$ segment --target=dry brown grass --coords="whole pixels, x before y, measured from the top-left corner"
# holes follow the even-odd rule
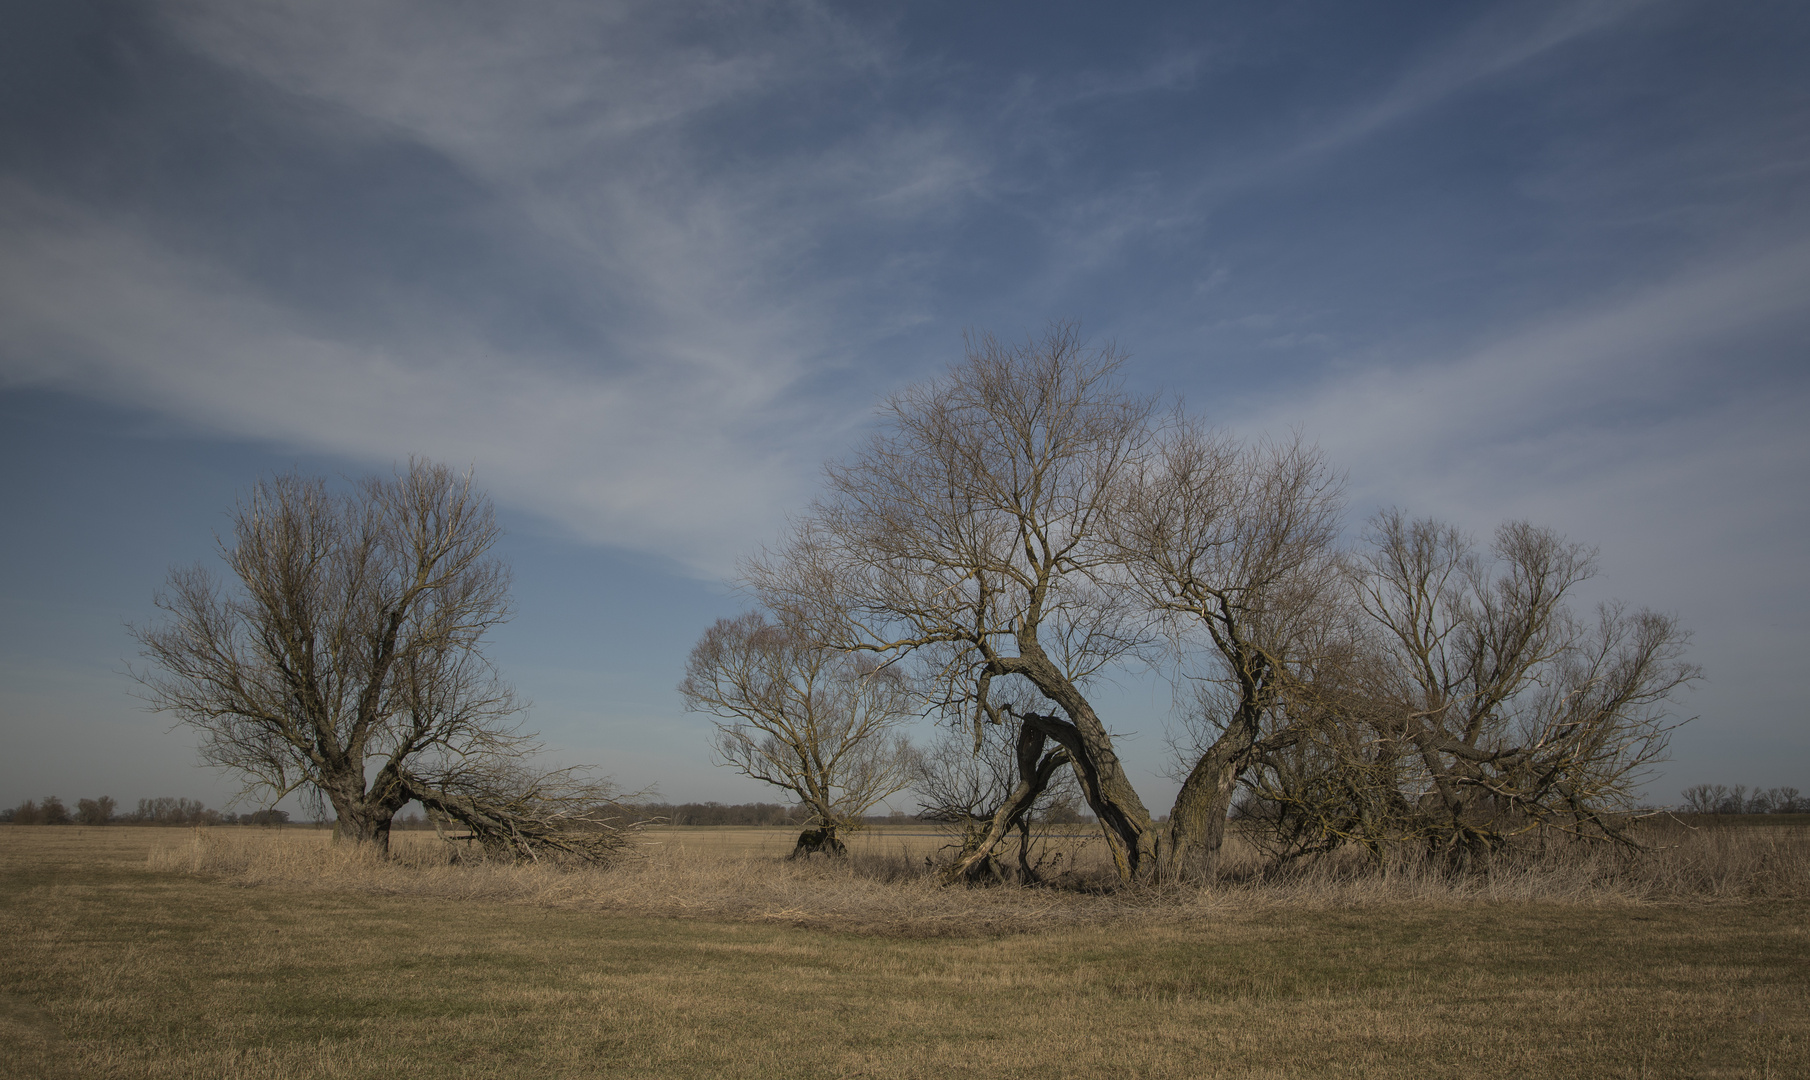
[[[858,834],[848,860],[787,859],[797,830],[686,828],[653,831],[641,856],[608,869],[447,859],[452,850],[430,836],[412,835],[397,843],[391,859],[381,861],[315,831],[199,830],[152,850],[148,864],[157,870],[211,874],[239,885],[518,903],[662,917],[740,919],[918,936],[1001,932],[1122,917],[1138,909],[1140,900],[1056,889],[952,889],[942,887],[924,862],[943,842],[936,836]],[[1104,860],[1088,876],[1104,878]]]
[[[1764,874],[1746,857],[1735,870],[1694,870],[1720,902],[1676,904],[1605,888],[1586,903],[1489,899],[1482,893],[1363,893],[1306,883],[1238,884],[1190,898],[1009,889],[937,890],[883,867],[790,866],[721,837],[678,845],[616,875],[436,863],[424,853],[384,866],[353,861],[307,832],[204,831],[200,839],[145,830],[0,828],[0,1076],[131,1078],[314,1078],[903,1077],[1792,1077],[1810,1074],[1810,903],[1753,897]],[[936,936],[939,922],[997,920],[1016,911],[1020,933]],[[854,915],[860,899],[886,906],[883,918]],[[817,925],[800,929],[786,905]]]
[[[1379,868],[1357,851],[1278,869],[1247,844],[1231,844],[1215,887],[1116,888],[1100,843],[1069,841],[1053,888],[945,888],[928,866],[942,840],[921,834],[872,832],[858,836],[847,861],[784,860],[796,832],[778,829],[706,828],[657,830],[640,857],[609,869],[448,860],[454,849],[423,833],[399,838],[393,858],[382,862],[313,830],[196,830],[153,850],[149,864],[159,870],[214,874],[240,885],[522,903],[656,916],[747,919],[906,935],[984,934],[1096,923],[1191,921],[1233,909],[1289,908],[1322,909],[1411,905],[1496,904],[1636,905],[1810,898],[1810,829],[1695,830],[1654,827],[1648,831],[1649,853],[1637,854],[1602,846],[1568,845],[1502,857],[1478,873],[1452,874],[1435,861],[1403,860]]]

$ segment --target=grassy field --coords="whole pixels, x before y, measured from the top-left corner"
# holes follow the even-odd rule
[[[379,868],[346,857],[309,831],[102,829],[0,827],[0,1075],[27,1077],[1096,1077],[1810,1077],[1810,903],[1793,889],[1742,902],[1652,903],[1602,891],[1564,902],[1430,892],[1267,894],[1247,890],[1140,900],[1012,889],[938,890],[903,873],[927,839],[870,834],[850,867],[780,863],[792,837],[782,830],[667,830],[642,867],[602,876],[494,867],[432,867],[424,838],[406,838],[416,855]],[[835,918],[891,904],[880,916]]]

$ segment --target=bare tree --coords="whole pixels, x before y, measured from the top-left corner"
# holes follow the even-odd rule
[[[76,820],[79,824],[95,826],[110,824],[113,820],[117,803],[111,796],[102,796],[97,799],[78,799]]]
[[[1330,852],[1347,844],[1361,844],[1379,863],[1403,831],[1401,824],[1414,814],[1412,795],[1424,789],[1424,771],[1403,741],[1384,734],[1388,724],[1375,722],[1379,706],[1366,695],[1363,676],[1372,657],[1351,651],[1329,650],[1272,710],[1240,781],[1244,791],[1238,811],[1247,822],[1246,836],[1281,861]]]
[[[395,478],[368,478],[343,495],[332,494],[322,480],[287,474],[259,483],[233,514],[231,534],[219,544],[235,583],[224,591],[202,567],[175,571],[156,601],[169,617],[159,626],[133,628],[151,668],[134,672],[152,708],[169,713],[200,734],[203,761],[240,774],[246,796],[271,804],[298,790],[332,804],[339,834],[387,852],[392,817],[413,798],[460,819],[482,836],[503,832],[529,849],[560,832],[561,814],[578,804],[597,805],[610,794],[567,773],[535,776],[519,764],[539,748],[519,727],[520,704],[483,653],[484,636],[508,617],[508,572],[491,553],[499,534],[489,499],[445,466],[415,460]]]
[[[1686,812],[1702,814],[1720,813],[1728,794],[1726,787],[1722,785],[1699,784],[1686,789],[1681,793],[1684,800],[1683,808]]]
[[[955,862],[966,865],[971,878],[998,876],[1007,871],[997,861],[970,862],[970,858],[981,848],[1001,810],[1034,790],[1027,809],[1010,822],[1017,834],[1017,876],[1025,883],[1038,881],[1039,839],[1032,827],[1035,822],[1053,817],[1073,822],[1080,795],[1066,751],[1045,755],[1033,739],[1027,747],[1024,728],[1012,725],[987,723],[981,727],[982,742],[977,751],[968,732],[948,727],[917,756],[912,787],[920,799],[920,817],[946,825],[957,835]],[[1014,713],[1026,710],[1024,705],[1000,704]],[[1020,749],[1028,751],[1021,760]]]
[[[1486,558],[1456,528],[1390,510],[1376,516],[1352,578],[1357,599],[1369,620],[1377,656],[1365,719],[1383,739],[1413,756],[1417,770],[1407,826],[1458,857],[1497,846],[1516,831],[1543,826],[1583,835],[1623,838],[1612,813],[1632,806],[1639,781],[1664,752],[1671,728],[1669,701],[1701,673],[1681,658],[1688,636],[1670,616],[1611,603],[1599,606],[1594,620],[1579,619],[1570,610],[1568,596],[1594,573],[1594,551],[1520,521],[1502,525]]]
[[[1667,617],[1606,607],[1593,627],[1572,620],[1559,599],[1589,571],[1587,553],[1523,525],[1499,536],[1496,573],[1432,532],[1373,544],[1354,573],[1340,549],[1342,482],[1302,439],[1246,445],[1121,389],[1118,352],[1085,344],[1072,324],[1055,324],[1040,338],[1011,345],[981,334],[946,375],[888,399],[884,428],[851,458],[827,466],[827,489],[779,546],[749,564],[746,582],[814,644],[909,668],[936,710],[970,725],[976,753],[990,724],[1010,729],[1017,781],[954,880],[984,862],[1066,763],[1099,821],[1124,881],[1210,874],[1238,781],[1263,771],[1271,802],[1313,803],[1329,844],[1360,836],[1371,844],[1404,821],[1403,804],[1436,799],[1446,828],[1463,834],[1489,805],[1556,823],[1561,805],[1572,827],[1600,830],[1644,765],[1664,750],[1667,700],[1696,673],[1680,659],[1684,636]],[[1202,692],[1177,771],[1182,788],[1166,822],[1155,820],[1131,785],[1089,691],[1103,673],[1159,664]],[[1320,789],[1309,799],[1290,778],[1311,776]]]
[[[718,717],[714,747],[721,763],[795,795],[811,814],[799,850],[814,846],[841,853],[840,832],[856,826],[871,807],[910,785],[913,751],[898,729],[911,719],[914,698],[898,670],[883,667],[876,661],[823,648],[785,622],[769,622],[763,614],[754,612],[719,621],[704,634],[690,655],[680,691],[689,709]]]
[[[1220,847],[1237,780],[1254,762],[1265,736],[1273,748],[1291,741],[1303,713],[1312,715],[1317,670],[1347,648],[1335,594],[1341,581],[1336,548],[1342,509],[1342,486],[1317,450],[1297,438],[1284,443],[1247,445],[1183,419],[1170,426],[1154,455],[1135,476],[1110,532],[1135,594],[1147,608],[1161,616],[1175,657],[1198,694],[1190,740],[1178,742],[1181,787],[1171,812],[1159,872],[1171,878],[1211,869]]]
[[[983,724],[1013,724],[1027,781],[1000,810],[980,846],[950,874],[962,878],[984,859],[1040,793],[1035,781],[1056,754],[1067,756],[1126,879],[1147,874],[1153,865],[1157,830],[1114,751],[1111,736],[1086,695],[1088,680],[1150,641],[1146,619],[1102,580],[1115,563],[1101,533],[1130,472],[1150,452],[1152,402],[1127,395],[1116,384],[1120,353],[1087,345],[1072,324],[1057,324],[1040,339],[1009,345],[987,334],[969,339],[966,358],[942,378],[897,394],[884,403],[887,425],[852,459],[828,466],[828,489],[780,548],[751,563],[746,578],[772,610],[795,611],[802,631],[829,649],[872,653],[892,664],[912,662],[935,707],[972,725],[977,750]],[[1057,709],[1048,714],[1003,709],[991,696],[993,680],[1023,681]]]
[[[829,488],[784,547],[754,564],[748,577],[770,604],[821,612],[811,631],[833,647],[916,660],[943,711],[968,717],[979,749],[985,723],[1011,725],[1020,780],[960,874],[970,873],[1035,802],[1060,758],[1072,767],[1126,880],[1188,873],[1219,844],[1236,777],[1249,764],[1261,726],[1323,628],[1321,601],[1339,580],[1332,548],[1338,531],[1339,485],[1316,451],[1300,442],[1246,447],[1180,417],[1159,421],[1154,401],[1127,395],[1116,384],[1121,354],[1084,344],[1073,324],[1057,324],[1040,339],[1009,346],[988,335],[970,339],[967,357],[944,378],[897,395],[885,405],[889,426],[853,459],[829,468]],[[1088,694],[1089,682],[1111,666],[1156,659],[1164,653],[1187,664],[1186,674],[1232,688],[1238,703],[1223,727],[1197,746],[1183,771],[1183,791],[1167,822],[1157,823],[1131,785]],[[1031,689],[1019,704],[994,703],[996,679]]]
[[[188,798],[163,796],[150,798],[140,798],[136,810],[125,816],[125,820],[137,823],[164,826],[176,826],[210,824],[219,819],[219,812],[208,809],[202,801]]]

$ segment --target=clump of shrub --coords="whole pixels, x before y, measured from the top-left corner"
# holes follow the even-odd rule
[[[0,819],[22,825],[58,825],[71,823],[71,816],[59,796],[45,796],[41,803],[28,799],[16,807],[0,812]]]
[[[113,820],[116,803],[111,796],[102,796],[95,799],[82,798],[77,801],[76,823],[91,826],[108,824]]]

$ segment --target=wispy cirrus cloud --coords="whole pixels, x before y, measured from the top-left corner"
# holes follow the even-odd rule
[[[2,214],[0,373],[10,385],[46,385],[153,408],[207,430],[370,460],[421,452],[478,464],[503,497],[565,524],[586,539],[665,554],[702,573],[722,574],[753,536],[770,531],[873,396],[815,378],[888,326],[852,324],[832,309],[888,287],[885,264],[866,264],[863,279],[835,272],[844,233],[908,231],[965,198],[986,170],[958,132],[934,118],[887,114],[857,124],[811,103],[886,61],[883,48],[811,3],[678,10],[670,5],[547,2],[522,11],[411,2],[237,3],[179,0],[160,9],[178,38],[222,68],[287,95],[289,113],[262,117],[271,126],[309,120],[294,171],[389,143],[429,152],[476,190],[456,212],[516,223],[509,271],[446,262],[408,257],[421,236],[392,237],[383,269],[363,265],[348,232],[364,224],[321,221],[296,241],[320,267],[339,266],[398,296],[375,317],[350,326],[332,306],[272,286],[174,212],[84,204],[13,177]],[[536,328],[544,295],[564,296],[574,333],[555,341]],[[469,309],[472,273],[495,282],[480,319]]]
[[[1606,29],[1653,5],[1656,0],[1582,0],[1572,3],[1511,4],[1485,13],[1453,37],[1443,40],[1405,68],[1381,94],[1359,104],[1321,130],[1311,132],[1284,154],[1278,165],[1335,151],[1435,106],[1470,87],[1505,74],[1589,34]]]
[[[774,524],[779,508],[798,501],[801,465],[782,429],[798,419],[780,399],[791,377],[784,369],[727,366],[708,356],[605,372],[566,371],[554,358],[496,354],[457,333],[412,333],[404,343],[319,336],[302,318],[213,266],[189,260],[133,232],[12,187],[0,218],[0,322],[7,324],[5,382],[63,389],[152,410],[209,431],[364,460],[400,460],[415,452],[479,465],[487,482],[513,503],[542,513],[591,540],[662,553],[709,574],[732,565],[743,541],[724,527],[730,521]]]
[[[1544,317],[1461,354],[1353,369],[1291,394],[1272,393],[1238,420],[1251,433],[1301,430],[1350,473],[1354,502],[1362,509],[1391,504],[1458,521],[1482,535],[1510,517],[1526,517],[1602,547],[1610,573],[1604,590],[1692,614],[1698,626],[1733,632],[1739,622],[1759,617],[1774,628],[1768,655],[1810,644],[1810,630],[1789,607],[1810,585],[1796,552],[1810,517],[1804,477],[1810,475],[1810,439],[1799,419],[1810,407],[1810,384],[1800,366],[1810,284],[1810,239],[1714,260],[1619,298]]]
[[[872,43],[824,8],[809,4],[702,5],[686,7],[644,2],[593,3],[541,0],[522,10],[468,3],[438,4],[409,0],[295,2],[291,0],[176,0],[163,6],[178,33],[208,56],[293,92],[331,102],[439,148],[479,174],[507,183],[548,176],[622,140],[660,133],[714,108],[873,65],[881,60]]]
[[[1553,312],[1451,358],[1365,364],[1327,378],[1306,394],[1276,395],[1262,411],[1266,427],[1300,425],[1353,459],[1389,465],[1372,471],[1379,486],[1453,467],[1455,461],[1486,461],[1508,445],[1546,443],[1568,428],[1615,428],[1775,392],[1780,382],[1795,382],[1788,359],[1806,316],[1803,297],[1810,293],[1810,239],[1715,258],[1624,296],[1594,300],[1573,311]],[[1532,473],[1525,483],[1543,487],[1550,477]],[[1491,484],[1488,494],[1498,498],[1502,486]]]

